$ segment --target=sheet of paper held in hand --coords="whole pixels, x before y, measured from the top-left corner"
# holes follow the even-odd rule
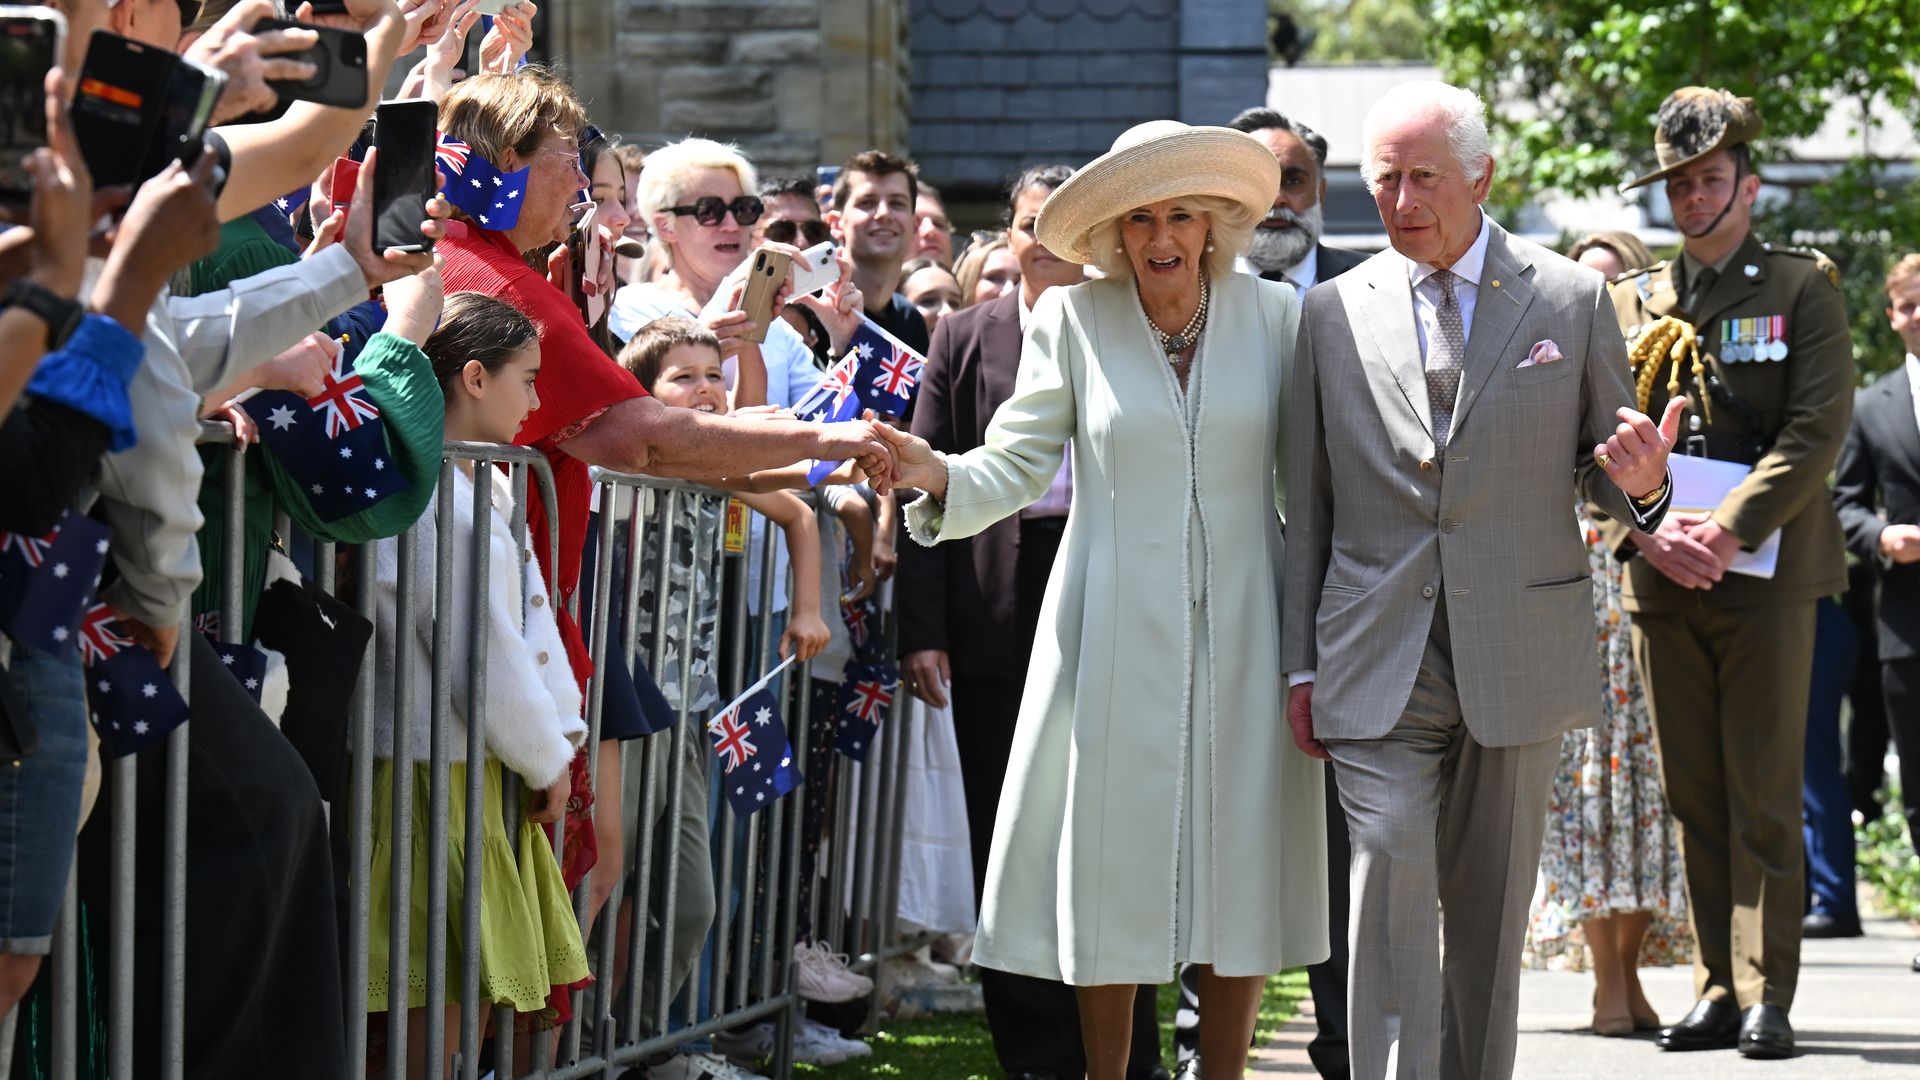
[[[1748,465],[1709,458],[1673,454],[1668,462],[1674,486],[1671,511],[1711,512],[1722,502],[1728,493],[1751,472]],[[1740,550],[1729,565],[1729,571],[1770,579],[1774,576],[1781,540],[1780,530],[1775,530],[1754,551]]]

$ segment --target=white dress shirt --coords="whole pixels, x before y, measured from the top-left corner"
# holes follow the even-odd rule
[[[1295,288],[1297,298],[1304,302],[1306,292],[1318,283],[1318,254],[1319,246],[1317,242],[1308,248],[1306,255],[1296,264],[1283,270],[1282,273],[1287,282]]]
[[[1905,359],[1905,369],[1909,379],[1910,391],[1913,401],[1916,423],[1920,426],[1920,357],[1908,352]]]
[[[1463,342],[1470,340],[1479,286],[1483,273],[1490,232],[1490,222],[1483,213],[1477,239],[1449,269],[1457,278],[1454,289],[1462,321]],[[1423,363],[1428,353],[1429,342],[1436,331],[1441,292],[1440,286],[1432,280],[1438,268],[1429,264],[1415,262],[1408,259],[1408,271],[1413,293],[1416,322]]]

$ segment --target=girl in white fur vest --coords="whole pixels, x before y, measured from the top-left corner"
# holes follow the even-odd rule
[[[461,957],[478,948],[482,1000],[553,1020],[548,1002],[557,989],[583,985],[589,976],[582,939],[544,825],[561,819],[569,793],[569,765],[587,734],[580,692],[570,671],[543,581],[508,530],[514,502],[504,474],[488,466],[476,480],[473,462],[456,463],[451,488],[439,492],[407,536],[376,544],[378,628],[373,843],[368,1009],[380,1013],[390,1008],[389,957],[395,717],[408,723],[412,802],[413,916],[408,940],[409,1076],[428,1076],[424,1054],[433,636],[437,501],[453,498],[451,692],[444,738],[453,759],[449,772],[447,1008],[448,1060],[433,1065],[447,1076],[458,1029]],[[446,400],[446,439],[509,444],[539,400],[533,386],[541,358],[534,324],[508,304],[476,293],[456,293],[446,301],[441,324],[424,346]],[[475,619],[486,619],[483,814],[480,940],[463,942],[460,929],[466,817],[469,635]],[[507,838],[502,815],[502,768],[517,772],[527,793],[517,849]],[[490,531],[491,551],[484,611],[475,611],[470,551],[475,526]],[[405,613],[397,610],[398,544],[414,544],[413,599]],[[395,643],[411,652],[411,694],[402,701],[394,670]],[[494,511],[482,527],[472,520],[475,482],[491,486]]]

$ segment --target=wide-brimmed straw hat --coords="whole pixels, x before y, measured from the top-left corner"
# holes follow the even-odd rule
[[[1654,182],[1720,149],[1751,142],[1763,134],[1766,127],[1751,98],[1737,96],[1726,90],[1703,86],[1686,86],[1674,92],[1662,103],[1656,118],[1655,147],[1658,168],[1621,186],[1622,193]]]
[[[1056,256],[1082,265],[1096,261],[1089,237],[1093,230],[1135,208],[1164,200],[1199,195],[1217,196],[1231,201],[1237,209],[1233,219],[1216,223],[1227,229],[1251,228],[1268,212],[1278,195],[1282,174],[1273,152],[1252,136],[1226,127],[1192,126],[1171,119],[1142,123],[1119,135],[1109,152],[1092,161],[1053,192],[1044,205],[1036,225],[1037,239]]]

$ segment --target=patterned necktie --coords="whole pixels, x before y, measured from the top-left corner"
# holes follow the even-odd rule
[[[1425,374],[1436,449],[1443,449],[1448,441],[1455,402],[1461,378],[1465,341],[1462,316],[1455,291],[1455,275],[1446,269],[1433,273],[1431,280],[1437,285],[1440,295],[1434,332],[1429,339]]]

